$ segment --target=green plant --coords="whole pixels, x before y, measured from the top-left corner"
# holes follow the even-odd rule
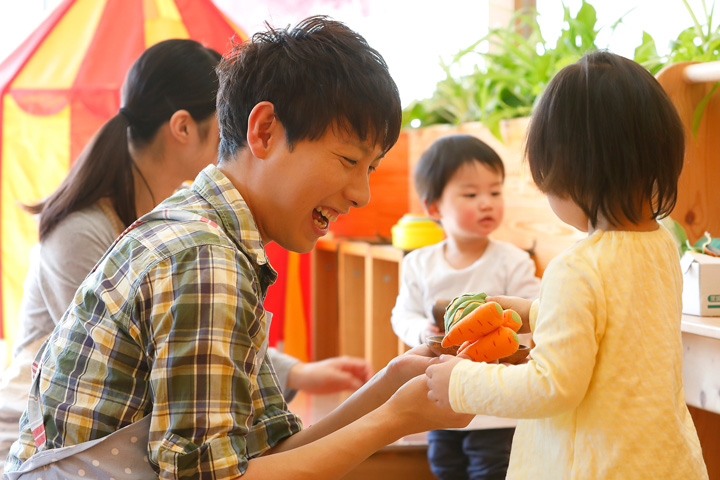
[[[691,244],[683,227],[677,222],[668,216],[659,220],[666,227],[673,237],[678,248],[679,255],[682,257],[686,252],[703,253],[715,256],[720,256],[720,238],[712,238],[711,234],[707,232],[693,244]]]
[[[662,56],[658,54],[655,40],[648,32],[644,31],[641,44],[635,49],[634,60],[647,68],[651,73],[656,74],[665,66],[674,63],[685,61],[710,61],[720,59],[720,25],[713,25],[714,2],[712,8],[708,10],[705,0],[702,0],[703,16],[697,16],[686,0],[681,0],[692,17],[693,25],[681,31],[676,40],[670,42],[670,51]]]
[[[486,36],[455,55],[449,64],[441,63],[447,77],[438,83],[432,98],[412,102],[403,112],[403,125],[408,126],[415,120],[419,120],[421,126],[437,123],[452,123],[457,124],[473,121],[480,121],[491,130],[496,137],[500,138],[500,120],[529,115],[537,99],[553,76],[565,66],[578,60],[584,52],[596,48],[595,40],[599,31],[596,27],[597,19],[595,8],[583,0],[582,6],[574,17],[564,4],[564,26],[554,46],[543,38],[537,19],[536,12],[527,10],[516,13],[507,28],[492,28]],[[478,56],[473,72],[462,76],[455,76],[450,72],[468,56]],[[488,52],[479,51],[480,47],[488,46]]]
[[[656,74],[665,66],[678,62],[689,61],[706,62],[720,59],[720,24],[713,26],[714,1],[709,11],[705,1],[702,0],[703,16],[696,15],[687,0],[682,0],[692,19],[693,25],[680,32],[676,40],[671,42],[669,53],[662,55],[658,54],[654,38],[644,30],[641,44],[635,49],[634,60],[647,68],[651,73]],[[717,81],[710,90],[700,102],[696,108],[693,117],[692,126],[693,136],[697,135],[698,128],[706,105],[718,86]]]

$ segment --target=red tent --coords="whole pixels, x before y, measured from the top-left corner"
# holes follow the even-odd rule
[[[0,66],[0,270],[2,274],[0,293],[0,337],[11,341],[14,337],[23,281],[28,267],[29,248],[37,241],[37,229],[34,220],[17,207],[18,202],[31,203],[51,193],[65,176],[71,164],[97,129],[120,108],[120,88],[129,67],[146,48],[167,38],[192,38],[223,53],[231,47],[232,38],[242,41],[247,35],[236,26],[209,0],[65,0],[49,16]],[[301,289],[298,272],[293,283],[273,290],[275,317],[282,323],[286,295],[296,299]],[[294,266],[297,259],[289,259],[282,249],[270,251],[274,264]],[[306,304],[301,310],[303,330],[308,317]],[[307,352],[307,344],[299,349]]]

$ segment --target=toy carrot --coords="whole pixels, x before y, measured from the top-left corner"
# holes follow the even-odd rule
[[[518,332],[522,325],[522,321],[519,315],[514,311],[510,309],[506,309],[503,313],[503,323],[502,325],[511,329],[515,332]]]
[[[475,340],[482,336],[486,335],[496,329],[503,324],[503,309],[497,302],[490,302],[481,305],[475,309],[469,314],[464,316],[452,326],[443,339],[442,344],[443,347],[460,344],[467,340]]]
[[[444,317],[445,331],[449,331],[452,327],[463,315],[467,315],[474,309],[485,303],[486,294],[483,292],[479,293],[467,293],[457,297],[448,305],[445,311]]]
[[[509,328],[501,326],[489,334],[482,337],[473,343],[463,349],[458,351],[458,355],[463,354],[467,355],[474,361],[482,362],[480,361],[490,362],[513,354],[519,348],[519,340],[515,332]]]

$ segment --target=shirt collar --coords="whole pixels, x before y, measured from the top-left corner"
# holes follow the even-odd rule
[[[220,217],[222,230],[236,243],[243,246],[254,259],[257,264],[261,266],[266,264],[270,267],[264,248],[259,231],[249,208],[239,192],[232,183],[216,166],[211,164],[201,171],[195,180],[191,188],[203,197],[215,210]]]

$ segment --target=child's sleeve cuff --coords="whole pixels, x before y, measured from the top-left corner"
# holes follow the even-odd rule
[[[472,367],[473,363],[469,360],[464,360],[456,364],[451,373],[449,385],[449,400],[451,408],[458,413],[472,413],[466,411],[467,407],[466,403],[463,398],[463,393],[464,381],[462,372],[467,368]]]
[[[539,299],[537,299],[532,302],[531,307],[529,313],[529,323],[531,332],[534,332],[535,328],[535,325],[538,313],[539,307]]]

